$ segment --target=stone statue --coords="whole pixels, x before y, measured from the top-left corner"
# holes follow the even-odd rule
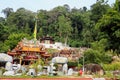
[[[66,62],[63,66],[63,72],[66,76],[67,75],[68,67],[67,63]]]
[[[72,75],[73,73],[73,69],[71,68],[69,69],[68,70],[68,74],[66,75]]]

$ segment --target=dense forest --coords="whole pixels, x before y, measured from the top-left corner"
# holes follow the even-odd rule
[[[4,13],[5,17],[6,18],[0,17],[0,52],[7,52],[9,48],[10,49],[13,49],[19,41],[25,37],[29,39],[32,39],[33,37],[33,33],[36,19],[37,21],[37,39],[41,38],[40,37],[48,35],[53,37],[56,40],[54,41],[59,41],[65,43],[66,43],[72,47],[88,47],[92,49],[88,50],[89,55],[95,56],[97,56],[92,53],[102,54],[101,55],[106,55],[109,53],[111,53],[117,55],[120,53],[120,1],[118,0],[111,6],[107,3],[107,0],[97,0],[95,4],[91,5],[91,7],[89,10],[85,7],[79,9],[75,8],[70,9],[69,5],[66,4],[62,6],[58,6],[49,11],[45,10],[39,10],[36,12],[31,11],[24,8],[20,8],[15,11],[11,8],[7,7],[0,12]],[[106,56],[102,57],[105,59],[107,59]],[[37,16],[37,19],[34,17]],[[100,61],[96,61],[94,62],[98,62]]]

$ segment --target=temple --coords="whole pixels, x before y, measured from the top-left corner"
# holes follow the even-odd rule
[[[41,45],[39,41],[35,40],[37,41],[24,39],[23,40],[22,39],[14,49],[10,51],[10,49],[7,53],[7,54],[12,56],[14,61],[19,61],[21,65],[22,64],[28,64],[32,61],[34,60],[35,61],[40,58],[42,57],[46,59],[47,58],[51,56],[48,54],[46,54],[46,52],[45,48]]]

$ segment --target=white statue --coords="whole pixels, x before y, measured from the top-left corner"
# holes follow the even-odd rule
[[[66,76],[67,75],[68,67],[67,63],[66,62],[63,66],[63,72]]]
[[[50,66],[48,66],[47,69],[47,75],[51,74],[50,73]]]
[[[68,75],[72,75],[73,73],[73,69],[71,68],[69,69],[68,70]]]

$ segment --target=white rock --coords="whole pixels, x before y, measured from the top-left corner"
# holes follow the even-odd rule
[[[0,53],[0,61],[12,62],[13,60],[13,58],[7,54],[3,53]]]
[[[7,62],[5,66],[5,69],[9,71],[13,70],[12,69],[12,63],[11,62]]]
[[[13,71],[6,71],[2,74],[5,76],[14,76],[15,72]]]
[[[33,69],[29,69],[28,75],[33,76],[37,75],[36,74],[35,69],[31,68]]]

